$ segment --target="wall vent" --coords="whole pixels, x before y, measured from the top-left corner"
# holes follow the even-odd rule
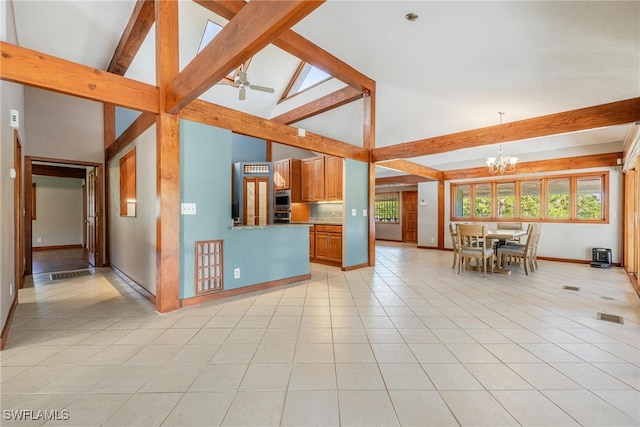
[[[195,246],[195,296],[223,290],[223,284],[224,280],[223,275],[223,240],[210,240],[208,241],[196,241]]]
[[[579,287],[569,286],[563,286],[562,290],[563,289],[565,290],[576,291],[580,291],[580,289]]]

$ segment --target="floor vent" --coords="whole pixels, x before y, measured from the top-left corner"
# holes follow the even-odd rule
[[[614,298],[606,296],[600,296],[601,299],[608,300],[614,300]]]
[[[620,324],[624,324],[623,318],[620,316],[602,313],[598,312],[597,315],[597,319],[600,320],[616,323]]]
[[[563,286],[564,291],[565,290],[576,291],[580,291],[580,289],[579,287],[569,286]]]
[[[78,271],[60,272],[56,273],[52,273],[50,274],[51,280],[56,280],[67,279],[85,276],[94,275],[93,271],[89,270],[76,270]]]

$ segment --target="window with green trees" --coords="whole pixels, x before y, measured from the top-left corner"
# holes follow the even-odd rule
[[[396,193],[380,193],[375,196],[374,208],[375,220],[377,222],[392,223],[399,223],[399,193],[395,192]]]
[[[502,219],[527,221],[538,220],[553,222],[608,222],[607,211],[608,171],[575,175],[550,176],[541,178],[528,178],[522,180],[451,184],[451,221],[468,220],[489,220],[498,221]]]

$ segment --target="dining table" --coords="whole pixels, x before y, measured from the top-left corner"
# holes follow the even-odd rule
[[[506,241],[515,239],[519,237],[526,236],[527,231],[523,229],[487,229],[486,238],[488,247],[494,247],[494,241],[498,240],[499,244],[504,244]],[[493,270],[494,273],[503,274],[511,274],[511,270],[506,266],[497,265]],[[495,256],[497,261],[497,248]]]

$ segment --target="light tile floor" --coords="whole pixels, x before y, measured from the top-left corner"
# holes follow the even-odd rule
[[[405,244],[377,243],[377,267],[344,272],[336,268],[312,264],[312,280],[188,308],[160,316],[152,305],[109,269],[99,269],[94,276],[51,282],[44,276],[34,276],[34,286],[23,288],[6,347],[0,354],[2,426],[268,426],[272,425],[369,426],[373,425],[440,426],[636,426],[640,425],[640,312],[637,298],[622,269],[598,270],[585,265],[540,261],[540,269],[527,276],[517,266],[511,275],[490,275],[486,279],[476,272],[451,270],[451,252],[420,250]],[[623,325],[596,319],[597,312],[623,316]],[[70,419],[48,420],[38,410]],[[579,292],[561,289],[564,285],[581,287]],[[31,421],[15,421],[20,411]]]

